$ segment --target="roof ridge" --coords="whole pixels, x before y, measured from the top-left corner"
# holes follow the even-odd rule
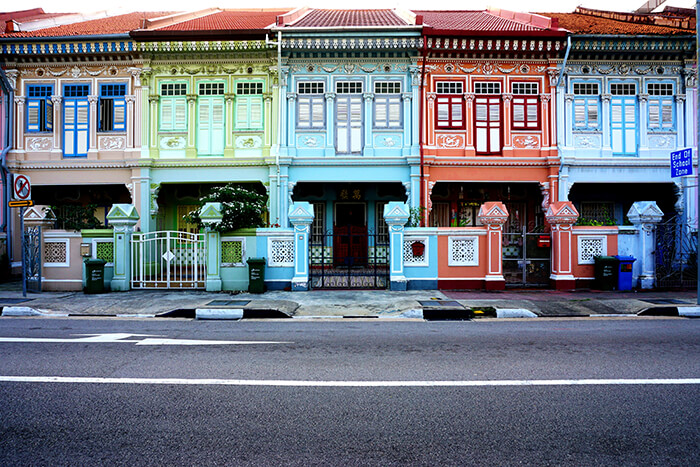
[[[122,6],[112,10],[102,10],[90,14],[78,13],[68,13],[64,15],[57,16],[32,20],[26,22],[22,22],[17,20],[7,20],[6,25],[5,32],[27,32],[67,25],[82,22],[128,14],[124,12]]]
[[[623,22],[647,24],[674,28],[679,29],[688,29],[695,28],[696,17],[673,17],[652,13],[645,14],[609,11],[593,9],[578,6],[573,13],[584,15],[609,19]]]
[[[556,26],[551,18],[533,13],[517,12],[508,10],[489,7],[484,11],[487,13],[505,19],[514,21],[534,27],[545,29],[550,29]]]
[[[188,21],[200,18],[223,11],[219,8],[214,7],[200,10],[181,12],[176,13],[162,17],[151,19],[144,19],[141,30],[153,30]]]

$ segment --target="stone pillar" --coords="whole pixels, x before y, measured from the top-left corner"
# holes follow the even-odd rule
[[[545,218],[551,229],[551,271],[550,280],[552,287],[559,290],[564,289],[571,289],[575,288],[575,278],[573,275],[573,241],[572,228],[577,219],[579,214],[573,204],[568,201],[559,201],[549,205],[545,214]]]
[[[265,148],[270,148],[273,144],[272,136],[273,132],[273,129],[277,127],[276,121],[273,124],[273,119],[276,114],[276,111],[273,111],[273,94],[270,92],[263,94],[264,108],[264,127],[265,131],[263,136],[264,140],[263,144]]]
[[[25,109],[26,98],[23,96],[15,96],[14,100],[16,107],[16,117],[14,125],[16,129],[15,142],[15,148],[18,150],[24,150],[24,129],[26,124],[24,115]]]
[[[508,220],[508,210],[502,202],[485,202],[480,208],[478,216],[479,221],[487,227],[487,273],[485,279],[485,288],[488,290],[505,290],[505,279],[503,275],[502,264],[502,231],[504,223]]]
[[[475,94],[471,93],[464,93],[465,107],[465,121],[469,122],[473,121],[474,111],[474,104]],[[465,153],[471,156],[475,155],[474,154],[475,145],[474,141],[475,137],[475,132],[473,126],[466,125],[466,130]]]
[[[97,154],[97,131],[99,123],[99,117],[97,109],[97,105],[100,97],[96,95],[88,95],[89,109],[89,143],[88,158],[96,158]]]
[[[403,111],[403,140],[402,155],[407,156],[412,154],[413,139],[414,137],[412,133],[413,128],[412,127],[413,124],[411,120],[412,116],[411,108],[413,93],[402,93]]]
[[[573,108],[574,98],[574,94],[568,93],[564,95],[565,107],[564,109],[565,119],[561,115],[557,115],[559,122],[559,127],[563,133],[561,136],[562,142],[564,147],[568,147],[573,146],[573,135],[572,130],[574,126],[574,112]]]
[[[512,122],[511,113],[512,115],[512,105],[513,93],[503,93],[501,96],[503,105],[503,109],[502,122]],[[502,126],[503,142],[502,146],[502,150],[512,150],[513,148],[512,140],[511,135],[511,125],[506,123]],[[474,115],[472,114],[466,114],[469,115]]]
[[[363,93],[364,113],[364,136],[363,134],[364,142],[363,155],[368,156],[374,156],[373,126],[373,105],[374,93],[367,92]]]
[[[663,217],[663,213],[654,201],[641,201],[633,203],[627,214],[628,218],[636,228],[638,237],[636,252],[637,264],[639,268],[639,273],[637,285],[643,289],[649,289],[654,287],[655,283],[655,267],[656,263],[654,254],[656,247],[656,225],[660,222]]]
[[[135,121],[136,123],[134,110],[135,106],[136,96],[134,95],[126,95],[125,98],[127,108],[126,111],[126,149],[133,149],[134,147]]]
[[[611,101],[612,95],[608,93],[603,93],[601,96],[601,118],[603,133],[603,139],[602,143],[603,157],[608,157],[612,156],[612,150],[611,131],[609,130],[611,127],[611,118],[610,114],[611,110]]]
[[[186,152],[186,157],[193,158],[197,155],[196,143],[197,125],[197,94],[188,94],[186,98],[188,106],[188,118]]]
[[[286,95],[287,101],[287,108],[286,117],[286,126],[283,126],[280,130],[282,133],[281,140],[281,145],[287,149],[287,155],[292,156],[296,155],[296,137],[295,132],[296,118],[296,102],[297,94],[289,91]]]
[[[217,292],[222,290],[221,269],[220,271],[221,257],[221,248],[220,233],[215,228],[223,219],[221,203],[208,202],[203,205],[199,212],[199,216],[205,227],[205,238],[206,256],[205,260],[206,268],[206,277],[205,290],[211,292]]]
[[[149,115],[150,117],[148,121],[149,124],[147,132],[149,136],[149,142],[150,156],[152,157],[158,153],[158,114],[159,94],[148,95],[149,109]]]
[[[334,133],[335,125],[335,112],[334,105],[336,94],[332,92],[325,92],[326,106],[326,114],[325,119],[326,131],[325,154],[327,156],[332,156],[336,154]]]
[[[49,205],[36,205],[28,208],[24,211],[22,216],[23,222],[23,228],[20,232],[21,236],[27,231],[40,227],[38,230],[38,242],[40,251],[39,258],[25,257],[20,252],[20,258],[28,263],[23,263],[23,275],[29,272],[36,273],[39,277],[38,285],[43,291],[42,278],[44,276],[43,263],[46,257],[46,246],[44,240],[44,234],[45,230],[53,228],[55,224],[56,218]],[[23,246],[24,242],[20,235],[20,245]]]
[[[111,285],[111,291],[125,291],[130,290],[131,272],[131,240],[134,228],[139,219],[139,215],[135,207],[129,204],[114,204],[106,217],[113,228],[114,242],[114,273]]]
[[[63,134],[63,118],[62,105],[63,97],[59,95],[52,95],[51,99],[53,106],[53,136],[54,142],[52,152],[59,154],[62,154],[63,150],[63,144],[62,140]]]
[[[233,134],[235,123],[235,94],[229,93],[224,95],[225,101],[225,136],[224,157],[234,157]]]
[[[640,153],[644,152],[648,153],[649,144],[648,139],[648,106],[649,94],[645,93],[638,94],[639,104],[639,151]],[[661,115],[659,115],[659,119],[661,119]]]
[[[435,137],[435,103],[437,94],[433,92],[426,92],[427,107],[424,112],[424,127],[423,131],[425,136],[425,141],[424,146],[430,146],[434,147],[436,138]]]
[[[409,218],[409,208],[407,204],[399,202],[390,202],[385,205],[383,216],[389,228],[390,244],[390,290],[395,291],[405,291],[407,287],[407,280],[404,274],[403,253],[404,228]]]
[[[142,69],[133,67],[134,68],[127,68],[133,79],[133,86],[134,104],[132,120],[133,122],[133,134],[132,138],[133,148],[141,149],[141,139],[142,117],[142,90],[141,77]]]
[[[541,129],[542,133],[542,137],[541,148],[549,148],[552,146],[551,143],[550,120],[553,113],[550,108],[550,102],[551,96],[550,94],[542,93],[540,95]]]
[[[290,205],[288,217],[293,226],[294,234],[294,275],[292,279],[292,291],[305,291],[309,289],[309,243],[310,227],[314,219],[313,208],[309,202],[297,202]]]

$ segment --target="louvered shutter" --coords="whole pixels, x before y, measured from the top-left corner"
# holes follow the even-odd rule
[[[89,104],[87,100],[82,99],[66,99],[64,102],[64,155],[69,157],[82,156],[87,155],[89,144]]]
[[[337,123],[336,125],[337,153],[349,153],[349,98],[338,98],[336,108],[336,117]]]
[[[125,99],[113,98],[113,125],[112,129],[115,131],[126,131],[126,103]]]
[[[207,98],[199,97],[198,108],[198,137],[197,148],[199,154],[211,154],[211,122],[211,101]]]
[[[170,131],[174,129],[173,112],[174,100],[167,98],[160,98],[160,129],[164,131]]]
[[[500,135],[501,131],[500,112],[500,97],[478,97],[475,101],[475,124],[476,146],[476,153],[499,153],[501,149]]]
[[[53,126],[54,108],[53,103],[50,98],[45,100],[45,125],[47,131],[53,131]]]
[[[612,147],[613,153],[622,154],[631,154],[636,152],[636,99],[631,96],[626,98],[613,98],[611,101],[611,125]]]
[[[311,126],[314,128],[324,128],[324,98],[322,97],[311,98]]]
[[[402,123],[401,118],[401,102],[399,97],[389,98],[388,119],[389,127],[394,128],[400,128]]]
[[[384,97],[375,97],[375,126],[379,128],[385,128],[389,126],[388,109],[388,98]]]
[[[89,144],[89,102],[86,100],[76,100],[76,155],[87,155]]]
[[[359,97],[352,97],[350,105],[351,114],[350,116],[351,136],[350,147],[352,153],[357,153],[362,151],[362,134],[363,130],[362,119],[362,99]]]
[[[186,98],[178,98],[172,100],[173,112],[173,117],[171,117],[173,121],[172,129],[179,131],[187,131],[187,103]]]
[[[669,100],[665,100],[661,102],[661,125],[662,129],[672,129],[674,125],[673,112],[673,102]]]
[[[40,123],[41,101],[37,100],[29,100],[27,103],[27,132],[36,132],[41,130]]]
[[[250,97],[250,122],[249,127],[252,129],[263,129],[263,101],[262,97]]]
[[[298,101],[298,109],[297,126],[301,128],[307,128],[311,127],[311,108],[312,106],[311,99],[307,97],[300,97]]]
[[[210,146],[212,155],[223,155],[224,149],[225,119],[225,103],[223,98],[212,98],[211,111],[212,111],[211,122],[211,141]]]

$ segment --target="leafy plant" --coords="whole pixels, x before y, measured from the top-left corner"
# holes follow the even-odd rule
[[[210,193],[200,198],[200,205],[210,202],[221,202],[223,218],[221,223],[211,226],[215,231],[226,232],[246,228],[261,227],[265,225],[263,218],[266,209],[267,197],[254,190],[230,183],[224,186],[213,188]],[[199,210],[191,212],[186,216],[186,220],[195,224],[202,228],[203,224],[199,216]]]
[[[424,217],[424,213],[427,209],[423,206],[419,206],[417,207],[409,209],[409,216],[408,227],[420,227]]]
[[[94,214],[98,206],[94,204],[89,204],[84,206],[80,205],[72,205],[50,206],[56,217],[56,227],[60,229],[71,230],[96,229],[104,225]]]

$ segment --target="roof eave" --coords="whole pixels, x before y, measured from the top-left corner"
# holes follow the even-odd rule
[[[115,34],[83,35],[65,36],[34,36],[28,37],[24,36],[4,37],[0,37],[0,42],[4,43],[13,42],[32,42],[53,41],[51,42],[60,41],[69,41],[100,40],[130,39],[129,33],[117,33]]]
[[[136,30],[131,32],[130,36],[136,41],[146,40],[151,41],[156,41],[161,40],[165,41],[180,40],[197,40],[197,38],[206,37],[207,40],[217,39],[224,40],[253,40],[257,39],[264,40],[269,33],[269,29],[259,30],[261,29],[249,29],[245,30],[217,30],[195,31],[190,31],[170,30],[166,31],[150,30]]]

